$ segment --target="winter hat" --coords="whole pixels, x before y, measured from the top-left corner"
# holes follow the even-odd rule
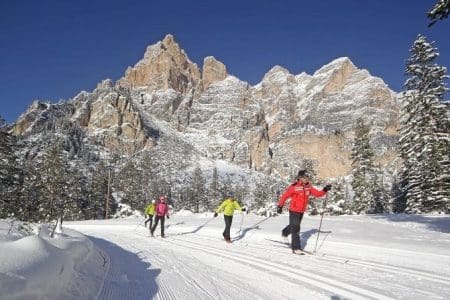
[[[304,177],[308,177],[308,174],[306,170],[304,168],[303,170],[299,170],[297,176],[297,178]]]

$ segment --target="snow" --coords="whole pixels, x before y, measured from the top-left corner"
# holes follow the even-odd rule
[[[288,222],[288,214],[267,218],[251,214],[235,214],[231,231],[233,244],[224,243],[221,236],[224,225],[222,215],[214,219],[211,213],[193,214],[188,211],[180,211],[166,220],[165,239],[161,238],[157,229],[155,238],[151,238],[141,216],[107,220],[94,220],[63,223],[63,234],[51,239],[44,225],[39,235],[26,235],[17,231],[7,234],[9,227],[5,220],[0,223],[0,299],[303,299],[328,299],[332,298],[365,299],[448,299],[450,295],[450,217],[443,215],[406,215],[324,216],[315,255],[294,255],[280,236],[280,231]],[[304,215],[301,231],[302,242],[306,250],[313,252],[315,248],[320,217]]]
[[[93,299],[100,288],[106,271],[101,265],[101,250],[97,249],[90,239],[78,232],[68,229],[63,233],[51,238],[47,227],[43,225],[33,229],[39,233],[35,235],[28,235],[13,229],[11,233],[7,234],[10,227],[9,222],[0,219],[0,299]]]

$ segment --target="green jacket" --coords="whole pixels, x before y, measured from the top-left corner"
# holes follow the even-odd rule
[[[229,199],[224,200],[220,206],[216,209],[216,213],[220,213],[222,210],[224,213],[224,215],[228,216],[232,216],[234,212],[234,210],[237,210],[242,211],[242,209],[237,201],[235,199],[234,202],[231,198],[227,198]]]
[[[155,204],[152,204],[152,203],[148,205],[145,209],[145,215],[154,215],[155,211]]]

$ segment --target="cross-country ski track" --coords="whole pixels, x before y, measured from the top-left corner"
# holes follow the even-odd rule
[[[248,216],[239,232],[240,217],[236,215],[232,229],[233,244],[226,244],[221,238],[223,227],[223,218],[212,219],[195,216],[173,216],[166,224],[166,238],[159,237],[159,227],[155,238],[149,237],[148,229],[141,225],[138,220],[73,222],[66,226],[81,232],[91,238],[99,252],[105,257],[104,278],[102,286],[97,296],[98,299],[342,299],[443,299],[450,297],[450,252],[446,253],[445,249],[448,244],[448,233],[433,231],[427,236],[409,223],[403,224],[369,220],[363,230],[358,222],[350,226],[347,218],[343,225],[337,217],[326,223],[320,236],[317,255],[293,255],[279,233],[287,221],[287,217],[265,218],[254,216]],[[311,228],[319,218],[307,217],[302,224],[302,241],[308,251],[314,251],[318,231]],[[403,244],[395,237],[386,235],[381,242],[365,236],[364,232],[378,227],[380,235],[391,226],[392,233],[402,235]],[[430,238],[435,242],[432,246],[419,236]],[[332,226],[345,226],[343,233]],[[405,237],[406,232],[411,238]]]

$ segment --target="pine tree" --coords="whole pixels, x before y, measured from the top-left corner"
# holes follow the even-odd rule
[[[202,172],[199,166],[195,167],[193,175],[190,188],[191,192],[191,198],[189,201],[192,207],[196,213],[200,212],[200,209],[203,208],[207,210],[209,207],[208,197],[206,197],[205,188],[205,180]]]
[[[370,127],[366,125],[361,118],[357,120],[355,131],[355,138],[351,152],[353,180],[352,185],[355,195],[354,201],[351,207],[354,212],[359,213],[366,212],[371,213],[378,212],[379,195],[377,192],[377,171],[373,163],[374,153],[370,145],[370,140],[369,135],[370,131]]]
[[[252,209],[257,211],[261,209],[266,208],[268,202],[271,202],[273,198],[270,197],[270,193],[267,188],[267,184],[262,181],[258,181],[260,182],[257,182],[256,186],[253,192],[254,200],[253,204]]]
[[[39,176],[39,183],[38,184],[41,188],[42,203],[40,202],[44,220],[47,221],[55,220],[59,217],[64,218],[64,211],[70,208],[71,203],[68,196],[69,184],[69,180],[66,171],[69,167],[63,155],[62,148],[60,145],[56,144],[44,151],[41,161],[37,165],[36,171]]]
[[[85,219],[85,209],[88,205],[89,198],[88,180],[81,170],[78,165],[75,164],[74,166],[70,166],[66,171],[66,177],[68,183],[66,193],[67,197],[64,202],[65,202],[62,211],[62,215],[65,220],[76,220]]]
[[[249,189],[248,183],[244,176],[241,181],[236,184],[235,191],[235,197],[239,202],[242,205],[240,206],[245,206],[249,190]]]
[[[209,186],[209,194],[211,206],[213,208],[218,206],[220,202],[220,198],[219,179],[217,167],[214,167],[213,169],[211,182]]]
[[[116,190],[123,192],[124,196],[121,202],[129,204],[132,210],[143,210],[145,206],[145,198],[143,194],[142,189],[143,182],[140,170],[138,170],[137,164],[133,160],[129,159],[125,163],[121,169],[117,177],[117,181],[115,182]]]
[[[21,193],[22,199],[21,197],[20,215],[20,219],[28,221],[32,221],[37,222],[45,219],[45,215],[44,206],[45,200],[42,193],[43,189],[41,185],[40,176],[38,172],[37,166],[37,162],[32,160],[26,160],[24,164],[23,173],[24,171],[24,178]]]
[[[331,214],[341,215],[342,214],[351,214],[349,206],[350,205],[346,198],[346,183],[344,178],[338,176],[336,184],[333,184],[333,188],[331,193],[330,194],[328,203],[330,204],[328,208]],[[338,207],[337,208],[336,211],[330,208],[334,206]]]
[[[429,11],[427,15],[428,17],[432,22],[428,25],[429,27],[433,25],[437,22],[438,19],[442,20],[448,17],[448,16],[450,12],[450,0],[438,0],[438,1],[433,8]]]
[[[406,207],[406,200],[402,187],[404,184],[400,182],[398,178],[394,178],[391,189],[390,194],[391,203],[390,204],[392,212],[397,213],[402,213],[405,211]]]
[[[446,113],[446,107],[443,103],[443,98],[447,90],[445,82],[446,74],[446,68],[433,63],[439,54],[432,44],[427,42],[424,36],[419,35],[411,48],[411,58],[407,61],[406,73],[409,77],[405,84],[407,90],[404,94],[400,130],[400,154],[404,162],[403,177],[405,196],[407,205],[406,212],[413,213],[436,212],[447,212],[450,199],[449,191],[450,187],[450,161],[449,157],[450,147],[450,133],[448,129],[448,117]]]
[[[17,157],[15,153],[17,150],[17,141],[13,136],[0,128],[0,218],[10,216],[17,215],[20,208],[19,201],[22,176],[22,171]]]
[[[100,160],[97,164],[92,174],[90,189],[90,200],[86,209],[86,213],[88,218],[99,219],[105,218],[106,212],[106,199],[108,192],[108,178],[110,170],[109,171],[105,162],[106,161]]]
[[[230,196],[230,194],[234,193],[234,187],[233,183],[229,174],[227,174],[226,177],[225,181],[221,182],[219,187],[221,199],[220,202]]]

